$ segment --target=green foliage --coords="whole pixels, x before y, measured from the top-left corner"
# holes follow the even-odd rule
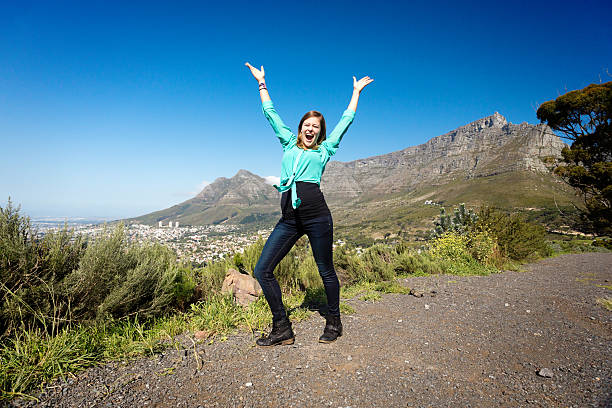
[[[563,240],[553,240],[549,243],[554,254],[575,253],[602,252],[610,252],[612,248],[606,248],[602,243],[606,242],[603,240],[581,239],[565,239]]]
[[[361,257],[362,263],[362,272],[357,276],[359,281],[376,282],[393,279],[395,275],[392,265],[394,254],[394,252],[390,246],[379,244],[371,247],[365,250]]]
[[[408,274],[416,276],[420,276],[432,274],[440,274],[444,272],[438,261],[430,254],[424,251],[420,252],[414,251],[407,251],[399,254],[395,259],[393,267],[397,274],[402,274],[400,275]]]
[[[334,266],[341,284],[350,284],[358,281],[363,269],[362,261],[355,249],[349,245],[344,245],[346,246],[337,247],[333,254],[334,258]]]
[[[370,290],[360,297],[361,300],[365,301],[369,301],[373,302],[377,301],[381,299],[381,295],[380,293],[376,291]]]
[[[599,238],[593,241],[593,245],[597,247],[601,247],[605,248],[609,250],[612,250],[612,238],[606,238],[608,237],[604,238]]]
[[[99,239],[87,248],[79,264],[79,268],[67,276],[63,283],[63,291],[67,296],[72,306],[72,318],[76,320],[92,319],[100,316],[98,308],[114,289],[122,285],[129,272],[137,266],[137,261],[133,254],[128,252],[128,247],[123,225],[119,225],[112,232],[105,231],[104,237]]]
[[[87,248],[79,264],[79,268],[67,276],[62,285],[63,290],[72,306],[71,311],[72,319],[77,320],[116,318],[137,314],[145,318],[162,315],[169,307],[183,305],[191,298],[195,286],[191,270],[179,267],[176,261],[176,255],[168,248],[158,244],[128,245],[123,225],[118,225],[114,230],[95,242]]]
[[[389,293],[406,294],[410,293],[410,289],[406,287],[401,285],[395,280],[385,281],[374,284],[374,289],[379,292],[384,293]]]
[[[572,140],[572,147],[563,149],[562,153],[565,163],[555,169],[556,173],[581,192],[586,206],[586,214],[597,232],[607,234],[612,233],[612,81],[601,84],[592,84],[582,89],[569,92],[541,105],[537,112],[538,118],[549,125],[553,130],[560,131],[568,139]]]
[[[436,222],[434,230],[432,232],[432,237],[436,238],[441,236],[447,232],[455,232],[459,234],[465,234],[469,229],[477,220],[478,218],[471,209],[466,210],[464,203],[461,203],[458,208],[454,208],[452,216],[446,213],[444,208],[440,208],[440,219]]]
[[[597,301],[597,303],[601,305],[606,309],[609,311],[612,311],[612,298],[598,298]]]
[[[481,231],[486,231],[494,237],[503,256],[512,260],[521,261],[529,259],[534,259],[551,255],[552,251],[546,240],[546,232],[543,226],[525,221],[524,217],[518,214],[508,214],[496,209],[489,207],[483,207],[479,213],[479,219],[475,226],[475,228]]]
[[[355,313],[355,309],[350,305],[346,303],[342,302],[340,302],[340,310],[341,314],[346,315],[353,314]]]
[[[465,235],[461,235],[455,232],[448,232],[439,237],[429,242],[429,252],[433,259],[438,261],[445,273],[461,275],[471,274],[484,275],[498,271],[493,267],[480,262],[474,258],[470,239]]]
[[[42,322],[56,323],[65,320],[65,316],[61,315],[62,304],[66,310],[65,302],[62,303],[60,284],[64,277],[78,267],[79,260],[85,249],[85,245],[81,237],[75,235],[65,227],[59,231],[47,234],[43,239],[36,239],[36,233],[31,227],[29,218],[20,216],[18,207],[14,208],[9,198],[8,205],[4,208],[0,208],[0,338],[8,334],[19,325],[38,325]]]
[[[195,285],[193,273],[190,269],[177,265],[175,253],[159,244],[128,245],[123,225],[119,225],[113,231],[107,231],[93,243],[86,243],[82,237],[65,228],[56,232],[49,232],[41,239],[37,239],[28,218],[19,216],[19,208],[14,208],[10,200],[6,208],[0,208],[0,340],[22,326],[42,329],[55,334],[60,327],[94,319],[118,318],[138,314],[143,318],[159,316],[174,308],[184,308],[191,300]]]

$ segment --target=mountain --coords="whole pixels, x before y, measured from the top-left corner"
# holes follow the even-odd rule
[[[411,190],[422,184],[442,184],[460,178],[467,179],[523,170],[542,172],[547,172],[546,166],[541,159],[547,157],[560,158],[560,151],[565,145],[546,125],[510,124],[503,116],[497,113],[476,121],[445,134],[434,138],[423,144],[387,154],[344,163],[335,161],[328,164],[322,180],[322,191],[330,202],[338,201],[345,202],[347,198],[354,198],[365,194],[376,197],[384,194]]]
[[[328,164],[322,180],[322,189],[333,213],[337,225],[347,228],[354,225],[361,230],[370,223],[372,232],[382,225],[389,231],[415,226],[434,216],[440,210],[423,204],[426,199],[449,206],[464,201],[474,205],[486,203],[510,208],[528,208],[547,211],[556,206],[571,206],[573,192],[550,174],[550,170],[559,159],[561,150],[565,145],[546,125],[512,124],[497,112],[430,140],[423,144],[387,154],[346,162],[333,161]],[[245,170],[241,170],[231,179],[219,178],[205,188],[195,197],[173,207],[130,220],[151,224],[161,221],[178,221],[184,225],[200,225],[225,223],[244,224],[270,224],[280,216],[279,193],[262,178]]]
[[[165,223],[178,221],[182,225],[200,225],[217,224],[225,222],[238,223],[268,222],[280,214],[279,206],[280,194],[262,178],[246,170],[240,170],[236,175],[229,179],[224,177],[219,178],[207,186],[193,198],[164,210],[159,211],[128,220],[129,221],[155,225],[160,221]]]

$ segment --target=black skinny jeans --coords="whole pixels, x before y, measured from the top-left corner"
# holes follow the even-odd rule
[[[333,264],[333,254],[332,250],[333,236],[333,224],[331,215],[304,220],[298,219],[280,220],[266,242],[253,274],[260,284],[272,312],[274,321],[279,321],[285,319],[287,315],[282,300],[282,295],[280,287],[273,273],[276,267],[302,235],[306,234],[309,239],[317,266],[323,282],[327,298],[329,314],[339,316],[340,312],[339,308],[340,286]]]

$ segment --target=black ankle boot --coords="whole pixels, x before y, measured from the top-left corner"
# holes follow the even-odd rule
[[[259,339],[257,339],[256,344],[259,346],[266,347],[278,345],[284,345],[293,344],[295,336],[292,330],[292,326],[290,321],[287,317],[285,319],[277,322],[273,321],[273,326],[272,330],[268,336],[263,336]]]
[[[319,343],[330,343],[336,340],[340,336],[342,336],[342,324],[339,316],[329,315],[326,318],[326,324],[323,335],[319,339]]]

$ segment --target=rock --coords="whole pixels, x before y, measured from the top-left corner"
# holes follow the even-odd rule
[[[553,377],[553,373],[551,369],[547,368],[541,368],[538,372],[537,374],[542,377],[548,378],[552,378]]]
[[[194,334],[195,338],[201,340],[207,339],[210,335],[211,334],[207,331],[196,331]]]
[[[257,300],[257,298],[262,294],[262,290],[256,279],[249,275],[240,273],[240,272],[234,269],[229,269],[226,274],[225,278],[222,285],[222,292],[232,293],[235,301],[241,305],[246,306]]]
[[[425,294],[421,291],[416,289],[411,289],[409,294],[416,297],[423,297],[424,295]]]

